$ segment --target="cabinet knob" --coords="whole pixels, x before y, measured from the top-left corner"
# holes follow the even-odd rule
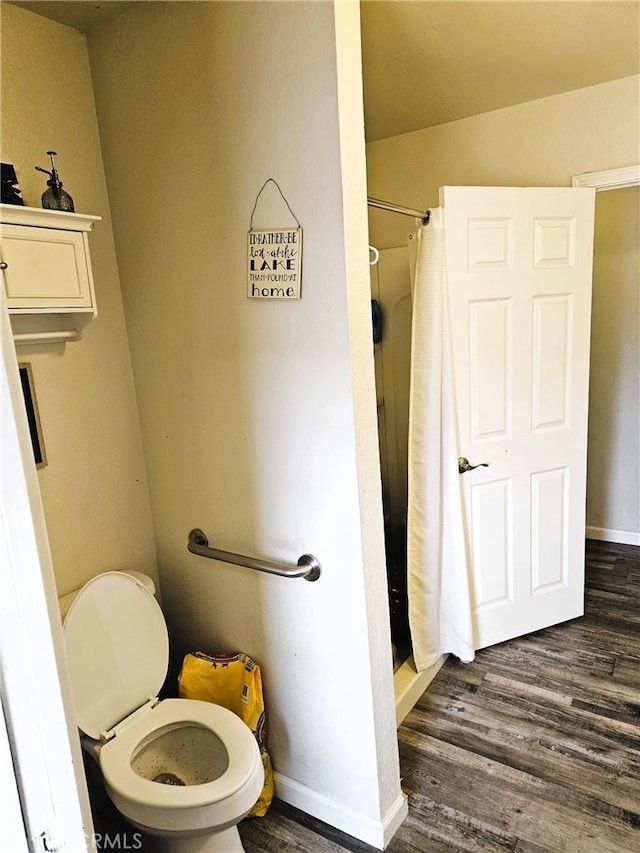
[[[8,264],[5,262],[0,262],[0,270],[5,270],[8,268]]]

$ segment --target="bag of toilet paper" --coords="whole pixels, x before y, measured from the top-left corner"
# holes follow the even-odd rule
[[[237,715],[251,729],[259,745],[264,771],[264,785],[259,799],[248,816],[263,816],[267,812],[274,795],[273,771],[265,743],[266,737],[265,715],[260,667],[245,653],[211,655],[201,652],[195,652],[185,656],[178,680],[179,697],[207,701],[223,706]]]

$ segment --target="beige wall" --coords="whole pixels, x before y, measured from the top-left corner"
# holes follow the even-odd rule
[[[149,499],[121,299],[85,38],[76,31],[5,3],[2,9],[2,160],[15,165],[25,204],[39,208],[46,178],[33,167],[47,164],[46,150],[57,149],[60,175],[78,211],[104,217],[89,237],[99,315],[78,343],[18,348],[19,361],[31,361],[49,466],[38,472],[59,594],[66,592],[103,570],[130,567],[157,576]]]
[[[546,186],[570,186],[573,175],[640,163],[640,77],[634,76],[488,113],[372,143],[367,145],[368,195],[420,209],[439,205],[438,187],[449,185]],[[638,346],[638,278],[631,257],[634,228],[637,248],[637,209],[627,215],[604,213],[619,192],[598,194],[598,216],[600,235],[605,235],[605,220],[619,224],[625,247],[613,262],[610,251],[601,259],[596,245],[593,315],[592,404],[590,423],[589,472],[587,511],[589,528],[631,531],[637,536],[640,525],[638,517]],[[369,217],[371,242],[378,247],[405,246],[412,219],[371,209]],[[623,301],[629,310],[619,310]]]
[[[338,34],[332,3],[274,3],[144,3],[96,30],[88,40],[148,468],[165,608],[176,652],[245,650],[262,665],[272,754],[280,796],[363,839],[379,841],[384,821],[393,821],[405,806],[400,795],[377,452],[367,264],[364,156],[359,64],[358,5],[338,9]],[[246,235],[256,194],[267,177],[276,178],[304,229],[302,300],[298,302],[258,301],[246,298]],[[317,583],[276,578],[188,554],[187,532],[197,525],[217,548],[291,562],[308,550],[320,559],[324,572]],[[253,226],[286,225],[293,221],[272,186],[262,195]],[[349,77],[338,94],[338,64]]]
[[[587,525],[598,538],[612,538],[640,545],[640,261],[639,252],[640,230],[640,187],[597,193],[596,202],[589,434],[587,507]]]
[[[638,163],[640,156],[640,77],[634,76],[488,113],[367,144],[368,195],[419,209],[438,206],[438,187],[449,185],[523,186],[570,186],[572,175]],[[372,210],[370,214],[371,241],[379,248],[404,245],[412,220],[398,215]]]

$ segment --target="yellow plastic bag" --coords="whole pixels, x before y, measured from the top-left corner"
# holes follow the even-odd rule
[[[264,784],[260,797],[248,816],[263,816],[267,811],[274,796],[274,783],[271,762],[265,746],[266,734],[265,716],[260,667],[245,653],[215,655],[209,655],[202,652],[196,652],[185,656],[178,680],[179,697],[207,701],[223,706],[237,715],[252,731],[259,745],[264,771]]]

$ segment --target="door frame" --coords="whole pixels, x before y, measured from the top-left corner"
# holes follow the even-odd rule
[[[596,189],[596,193],[600,192],[625,188],[629,187],[640,186],[640,164],[629,165],[629,166],[580,174],[572,177],[572,187],[591,187]],[[612,540],[624,544],[639,545],[638,534],[632,536],[620,531],[603,531],[599,528],[586,527],[587,538],[600,539]]]
[[[43,509],[3,284],[0,282],[1,405],[0,556],[0,694],[13,773],[10,787],[18,793],[21,807],[25,848],[31,851],[57,850],[71,853],[96,847],[77,727],[74,718],[55,583]],[[9,757],[5,752],[1,770],[7,770]],[[14,815],[12,829],[15,835],[19,828]]]
[[[596,192],[610,190],[618,189],[640,185],[640,164],[593,172],[583,173],[572,177],[572,187],[594,187]]]
[[[16,778],[8,732],[3,710],[0,703],[0,794],[3,806],[3,823],[0,838],[0,847],[15,853],[28,853],[27,835],[23,819],[18,782]]]

